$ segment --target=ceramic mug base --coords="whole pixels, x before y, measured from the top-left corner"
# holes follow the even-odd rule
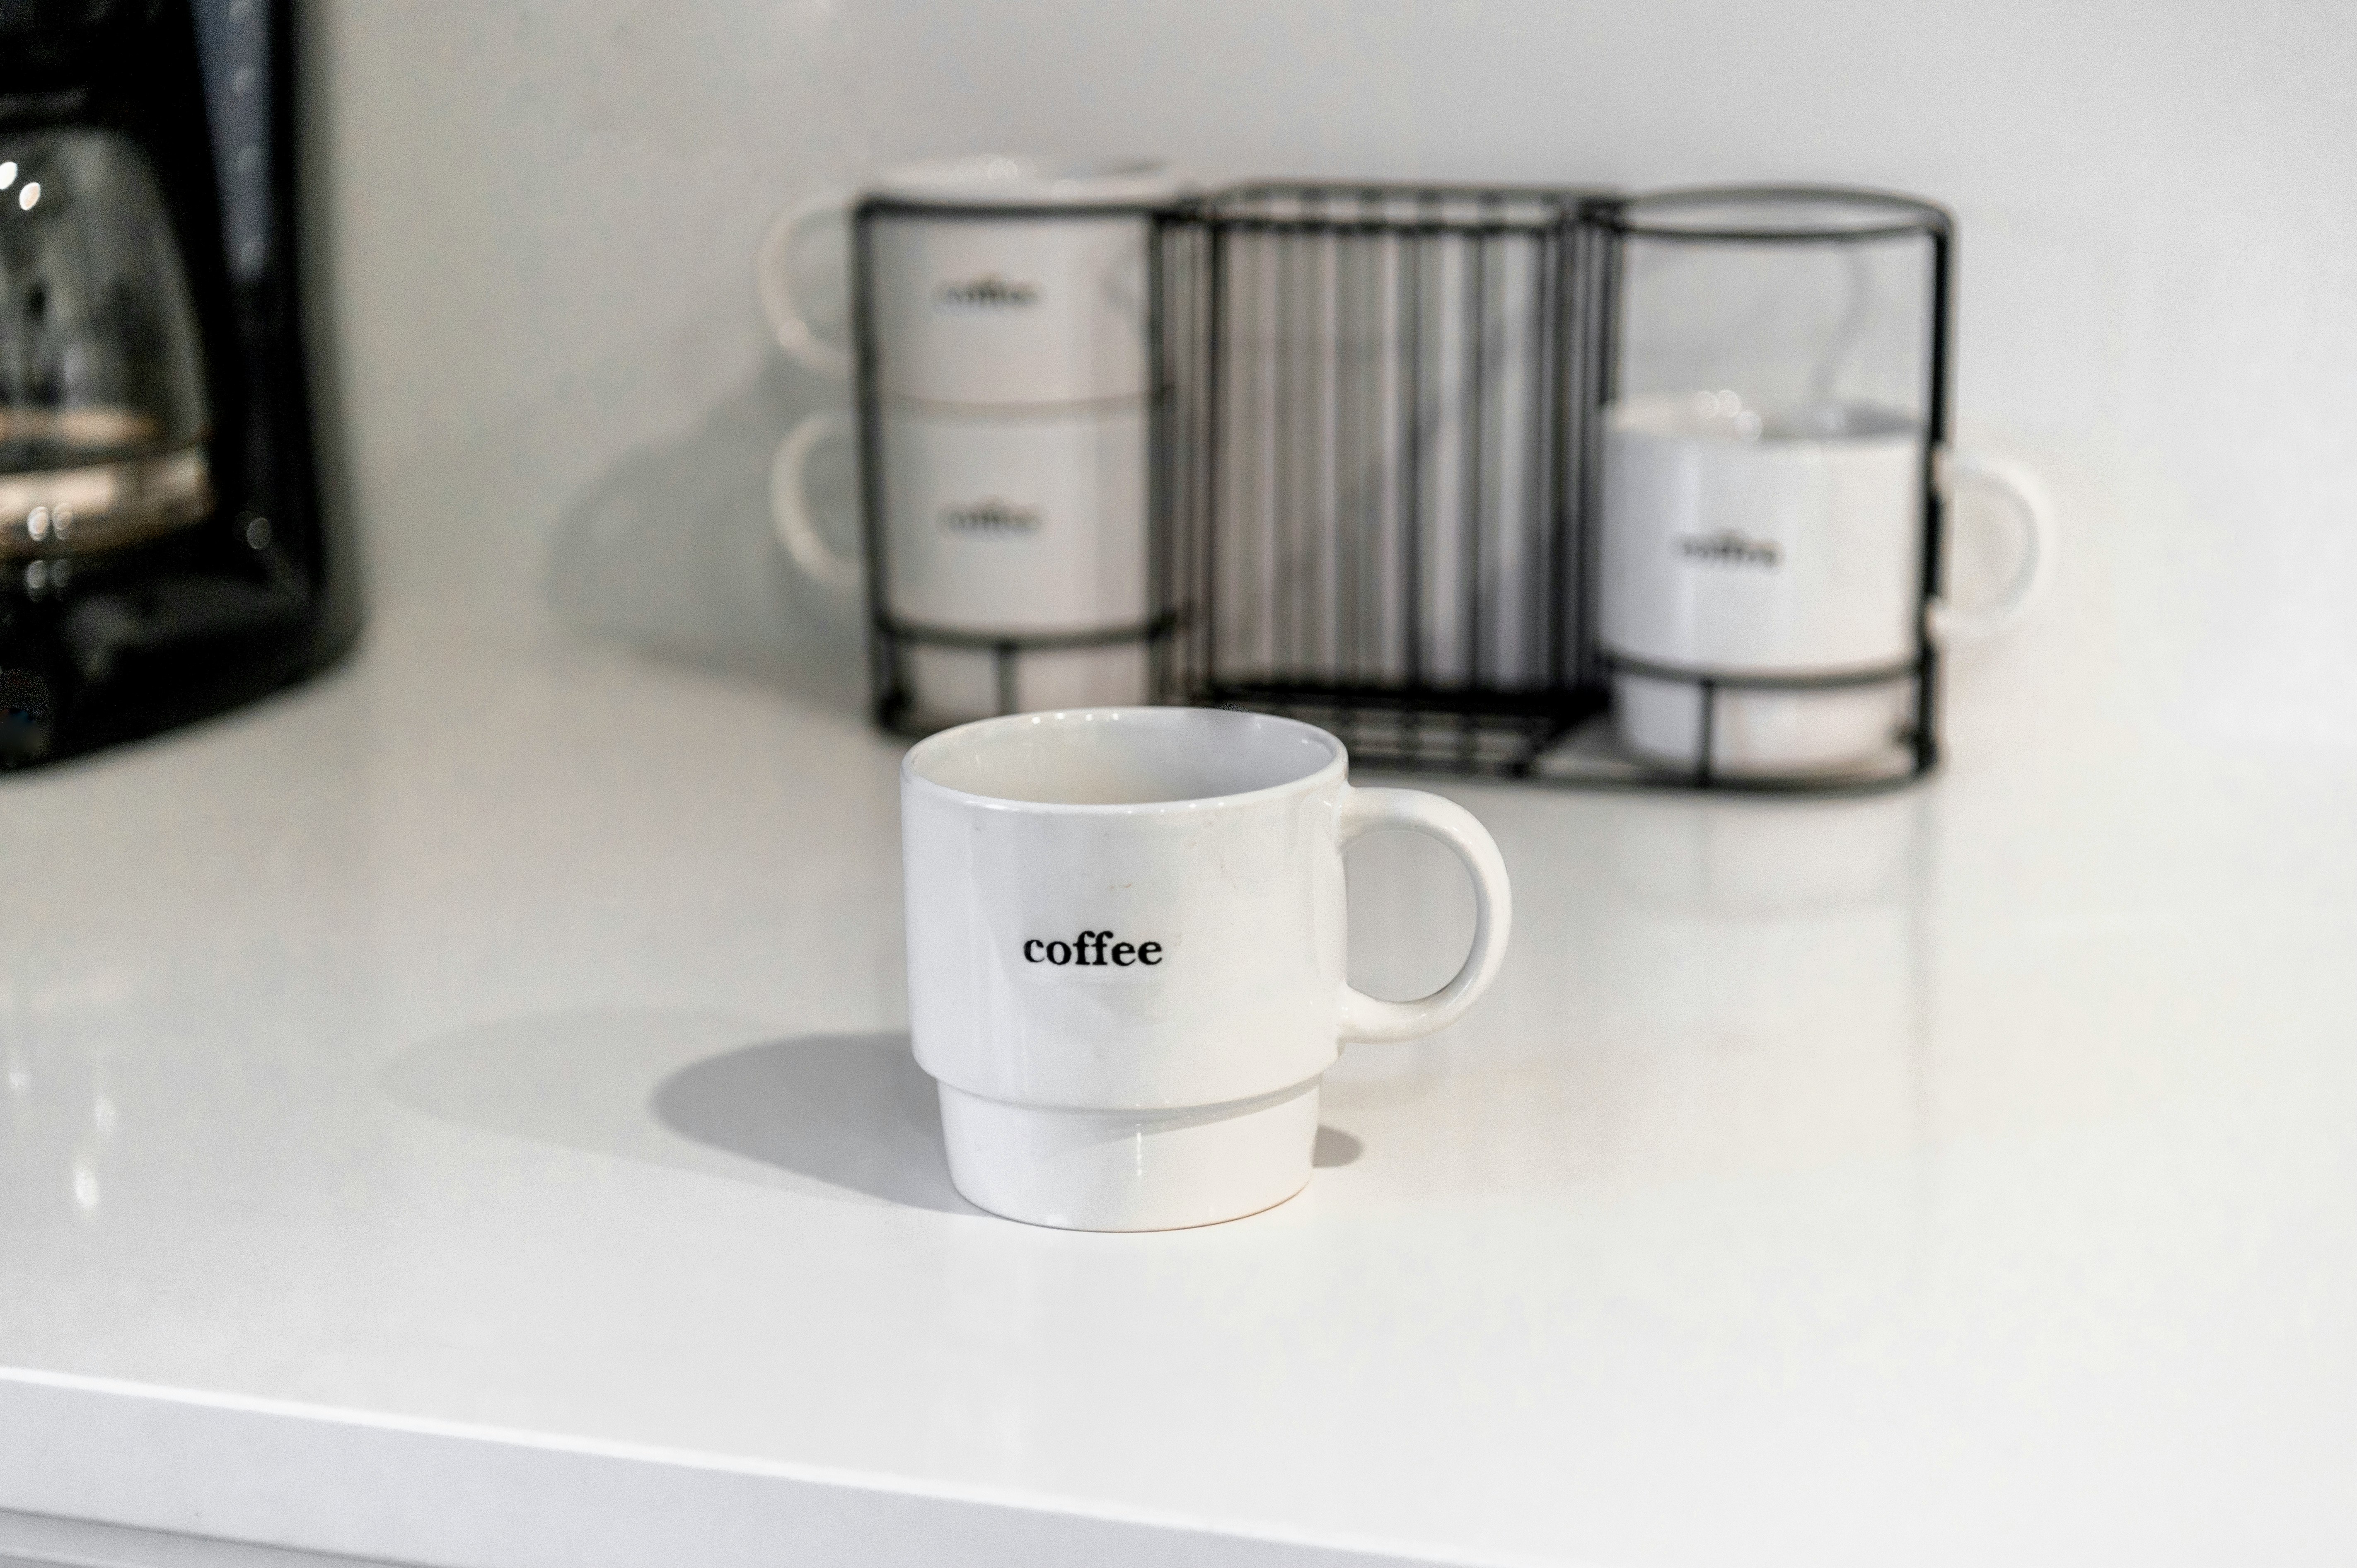
[[[1713,773],[1728,778],[1832,778],[1877,770],[1896,757],[1911,721],[1912,679],[1901,676],[1887,684],[1798,692],[1719,688],[1712,725]],[[1648,765],[1692,773],[1700,762],[1702,689],[1692,682],[1623,674],[1614,678],[1615,725],[1622,748]]]
[[[1318,1111],[1318,1081],[1314,1079],[1276,1094],[1223,1106],[1151,1112],[1077,1110],[1014,1105],[972,1096],[945,1083],[939,1084],[945,1142],[952,1183],[970,1202],[1001,1217],[1046,1227],[1100,1231],[1181,1230],[1241,1218],[1280,1204],[1302,1189],[1309,1180]]]
[[[1016,662],[1012,712],[1142,704],[1150,699],[1149,653],[1143,642],[1022,652]],[[991,650],[942,646],[913,645],[904,656],[905,687],[917,727],[934,727],[996,715],[1003,711],[998,660]]]

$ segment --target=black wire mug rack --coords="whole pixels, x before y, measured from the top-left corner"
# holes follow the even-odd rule
[[[1932,630],[1943,587],[1944,508],[1938,465],[1950,438],[1953,222],[1944,209],[1913,197],[1873,190],[1796,186],[1699,188],[1589,202],[1577,220],[1602,239],[1594,252],[1607,273],[1596,406],[1586,424],[1578,510],[1588,573],[1582,585],[1594,665],[1609,684],[1612,724],[1596,725],[1537,766],[1571,782],[1627,782],[1762,791],[1866,792],[1906,784],[1937,767],[1939,650]],[[1612,596],[1624,612],[1637,596],[1610,556],[1622,537],[1612,484],[1616,461],[1633,466],[1622,414],[1664,397],[1770,409],[1760,456],[1810,462],[1853,485],[1878,474],[1870,529],[1816,542],[1840,561],[1853,602],[1824,618],[1839,620],[1872,607],[1876,630],[1848,654],[1756,661],[1666,657],[1618,645]],[[1665,746],[1656,736],[1632,763],[1631,698],[1637,694],[1682,721]],[[1729,529],[1679,542],[1716,559],[1740,558],[1760,542]],[[1806,410],[1813,426],[1775,440],[1776,408]],[[1760,436],[1758,413],[1735,413]],[[1773,491],[1758,510],[1792,497]]]
[[[1831,792],[1888,789],[1936,765],[1935,653],[1926,615],[1939,590],[1941,511],[1932,463],[1945,438],[1952,223],[1941,209],[1904,197],[1824,188],[1750,188],[1632,197],[1596,190],[1290,183],[1250,186],[1201,198],[1162,217],[1163,353],[1173,384],[1162,404],[1157,506],[1177,610],[1167,698],[1281,712],[1332,728],[1368,768],[1510,777],[1566,785]],[[1892,591],[1888,657],[1835,667],[1777,668],[1650,659],[1609,643],[1606,581],[1612,416],[1625,392],[1673,387],[1836,402],[1859,377],[1895,428],[1911,429],[1908,584]],[[1853,731],[1870,730],[1840,757],[1777,756],[1774,732]],[[1683,731],[1671,746],[1633,746],[1627,711],[1669,703]],[[1700,287],[1712,308],[1694,317],[1680,297]]]
[[[1185,617],[1173,658],[1184,699],[1282,712],[1331,727],[1371,766],[1512,773],[1599,706],[1579,626],[1577,489],[1602,274],[1587,256],[1605,238],[1573,222],[1582,195],[1549,189],[1267,184],[1219,192],[1164,220],[1165,347],[1175,386],[1165,406],[1162,505]]]
[[[1570,786],[1835,793],[1884,789],[1923,776],[1938,763],[1938,650],[1930,628],[1942,585],[1939,455],[1948,440],[1953,226],[1943,209],[1910,197],[1825,188],[1726,188],[1633,196],[1598,189],[1286,181],[1234,187],[1154,207],[920,206],[925,219],[979,221],[1136,216],[1151,222],[1145,328],[1149,338],[1148,615],[1132,624],[1057,636],[938,629],[897,618],[888,604],[871,233],[911,204],[872,197],[855,212],[854,301],[873,681],[878,723],[913,734],[942,722],[909,703],[909,658],[926,647],[983,650],[994,660],[997,709],[1022,708],[1026,662],[1079,647],[1138,650],[1152,699],[1280,712],[1334,730],[1365,768],[1509,778]],[[1631,410],[1671,395],[1811,409],[1867,409],[1905,477],[1886,575],[1900,571],[1873,656],[1789,663],[1631,646],[1611,625],[1623,604],[1613,483]],[[1723,529],[1678,547],[1739,565],[1771,547]],[[1831,757],[1778,747],[1784,734],[1841,739]]]

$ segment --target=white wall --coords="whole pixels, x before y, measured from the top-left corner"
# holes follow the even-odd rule
[[[1748,178],[1831,180],[1910,188],[1953,205],[1963,232],[1959,398],[1964,434],[2038,462],[2069,511],[2061,573],[2039,623],[1961,670],[1951,729],[1965,757],[2018,735],[2065,755],[2129,725],[2151,741],[2209,747],[2356,748],[2357,442],[2357,11],[2324,4],[1782,4],[1197,0],[1190,5],[705,0],[696,5],[341,2],[320,10],[342,381],[382,616],[413,603],[571,635],[619,635],[703,665],[837,702],[854,688],[847,616],[794,580],[769,542],[761,507],[769,451],[797,413],[842,397],[770,351],[749,290],[750,252],[770,213],[800,193],[913,156],[988,148],[1151,150],[1208,177],[1297,172],[1646,185]]]

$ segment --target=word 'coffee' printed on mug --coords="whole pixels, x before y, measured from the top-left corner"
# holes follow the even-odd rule
[[[934,303],[939,308],[960,311],[992,311],[1027,308],[1039,302],[1039,285],[992,274],[966,280],[944,282],[933,290]]]
[[[1158,966],[1164,960],[1164,944],[1151,940],[1139,943],[1115,940],[1115,932],[1082,930],[1071,940],[1031,939],[1023,942],[1022,954],[1027,962],[1059,967],[1108,967]]]
[[[1040,508],[1026,507],[994,498],[968,503],[953,504],[942,508],[938,517],[942,530],[949,533],[990,538],[1027,536],[1039,532],[1044,518]]]
[[[1730,529],[1706,535],[1686,534],[1675,536],[1673,542],[1676,553],[1684,559],[1706,564],[1759,568],[1773,572],[1781,566],[1781,546],[1774,541],[1753,539]]]

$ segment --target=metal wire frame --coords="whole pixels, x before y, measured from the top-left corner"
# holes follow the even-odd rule
[[[1178,698],[1297,714],[1335,728],[1361,759],[1375,766],[1512,772],[1601,703],[1601,690],[1577,678],[1585,646],[1559,607],[1581,578],[1577,512],[1562,466],[1586,450],[1562,425],[1587,404],[1578,343],[1588,314],[1563,303],[1584,273],[1569,254],[1595,242],[1566,220],[1581,193],[1543,188],[1262,184],[1219,192],[1165,216],[1166,331],[1176,385],[1164,431],[1171,474],[1167,513],[1183,566]]]
[[[1165,212],[1158,218],[1162,350],[1174,385],[1158,406],[1157,511],[1178,619],[1160,689],[1166,698],[1258,708],[1325,724],[1369,767],[1521,778],[1566,786],[1846,794],[1889,789],[1923,776],[1938,763],[1937,658],[1927,614],[1939,591],[1944,520],[1932,467],[1948,437],[1953,220],[1938,206],[1889,193],[1810,187],[1717,188],[1632,198],[1583,190],[1296,183],[1239,187]],[[1931,269],[1921,585],[1913,657],[1889,670],[1786,676],[1669,671],[1610,657],[1595,638],[1602,410],[1613,398],[1619,360],[1621,263],[1629,238],[1783,246],[1909,237],[1926,238]],[[1719,703],[1725,692],[1816,692],[1911,680],[1912,713],[1905,770],[1860,775],[1730,776],[1715,763]],[[1396,659],[1377,671],[1337,655],[1354,630],[1320,622],[1318,607],[1357,607],[1356,593],[1312,594],[1318,572],[1273,573],[1263,598],[1271,634],[1244,659],[1223,624],[1240,607],[1221,570],[1239,551],[1280,567],[1308,559],[1338,585],[1352,578],[1341,544],[1396,520]],[[1615,671],[1695,686],[1700,728],[1693,769],[1639,765],[1596,743]],[[1495,593],[1481,554],[1492,539],[1488,448],[1502,414],[1527,421],[1523,522],[1544,548]],[[1520,353],[1545,372],[1505,400],[1487,379],[1496,252],[1529,246],[1538,294]],[[1320,323],[1310,338],[1331,349],[1371,293],[1342,262],[1351,247],[1391,258],[1377,276],[1397,314],[1374,375],[1299,349],[1304,318]],[[1676,224],[1676,211],[1734,199],[1763,206],[1836,202],[1889,215],[1835,230],[1790,223],[1714,229]],[[1544,654],[1515,671],[1484,660],[1484,634],[1518,592],[1535,596],[1526,610]],[[1458,658],[1434,668],[1427,575],[1453,570]],[[1427,475],[1436,452],[1454,442],[1458,493],[1443,504]],[[1371,451],[1383,477],[1340,504],[1332,477],[1362,475]],[[1390,446],[1363,440],[1368,407],[1392,413]],[[1454,510],[1453,562],[1426,547]],[[1239,503],[1238,473],[1253,475],[1262,515]],[[1464,380],[1434,394],[1425,381],[1454,362]],[[1258,241],[1275,257],[1246,277],[1247,248]],[[1239,381],[1260,417],[1236,417]]]
[[[1618,362],[1619,301],[1625,242],[1785,247],[1845,244],[1920,237],[1926,242],[1927,294],[1923,440],[1919,480],[1920,563],[1912,655],[1884,668],[1815,674],[1710,672],[1664,667],[1594,650],[1598,669],[1692,686],[1697,693],[1696,765],[1684,772],[1649,768],[1633,777],[1568,776],[1551,781],[1577,784],[1630,784],[1773,794],[1830,795],[1879,792],[1909,784],[1934,771],[1941,758],[1938,716],[1940,655],[1930,624],[1943,588],[1945,529],[1944,499],[1937,481],[1937,463],[1952,435],[1954,220],[1947,209],[1917,197],[1878,189],[1832,186],[1767,185],[1697,187],[1590,202],[1579,220],[1607,237],[1607,323],[1598,408],[1611,400]],[[1787,777],[1728,776],[1715,762],[1721,698],[1728,692],[1803,693],[1892,684],[1903,680],[1912,684],[1905,768],[1830,777],[1805,773]],[[1878,219],[1838,226],[1798,222],[1687,225],[1674,220],[1679,209],[1736,203],[1760,207],[1842,206],[1880,214]],[[1600,472],[1601,420],[1589,424],[1587,471]],[[1598,510],[1592,489],[1585,506],[1589,517]]]
[[[1370,768],[1497,776],[1572,786],[1847,794],[1896,788],[1937,767],[1939,663],[1928,615],[1941,590],[1944,511],[1932,467],[1950,434],[1953,222],[1943,208],[1893,193],[1814,187],[1720,187],[1631,197],[1587,189],[1270,181],[1166,204],[1015,207],[868,198],[854,213],[853,306],[872,680],[877,723],[906,734],[929,725],[909,703],[908,651],[928,646],[988,652],[1001,711],[1015,711],[1026,656],[1092,647],[1142,646],[1155,699],[1251,707],[1325,724]],[[1824,675],[1698,674],[1613,659],[1596,639],[1602,410],[1615,395],[1623,256],[1628,241],[1781,245],[1836,243],[1910,236],[1927,240],[1931,270],[1921,588],[1912,660],[1890,670]],[[873,221],[896,215],[963,221],[1083,220],[1117,214],[1148,219],[1149,619],[1074,635],[929,628],[896,618],[888,607],[882,407],[873,294]],[[1902,679],[1914,687],[1905,771],[1839,778],[1728,776],[1713,763],[1723,693],[1823,691]],[[1695,686],[1701,731],[1692,770],[1637,765],[1598,743],[1615,671]],[[1268,564],[1325,568],[1269,574],[1267,658],[1239,661],[1220,573],[1248,545]],[[1839,202],[1889,215],[1845,228],[1690,226],[1674,221],[1678,210],[1732,200],[1764,205]],[[1372,379],[1321,353],[1388,300],[1394,309]],[[1509,341],[1501,301],[1510,255],[1527,256],[1528,324]],[[1240,530],[1235,487],[1241,470],[1260,475],[1264,516]],[[1512,670],[1491,655],[1511,609],[1525,648]],[[1339,519],[1386,546],[1380,561],[1343,547]],[[1370,626],[1389,606],[1389,659],[1363,658]],[[1521,359],[1512,398],[1498,393],[1491,367]],[[1233,418],[1240,387],[1251,389],[1266,419]],[[1521,435],[1515,465],[1491,457],[1509,429]],[[1237,353],[1238,329],[1258,329],[1269,352]],[[1263,287],[1243,275],[1259,245]],[[1486,526],[1512,510],[1518,529]]]

